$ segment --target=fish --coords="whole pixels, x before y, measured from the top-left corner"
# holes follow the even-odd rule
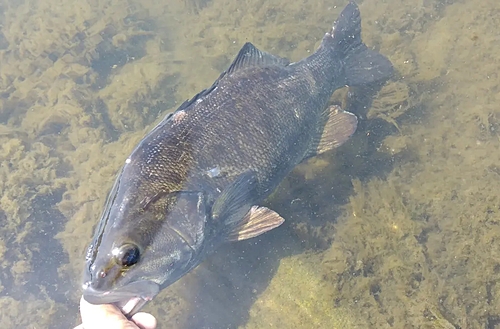
[[[168,115],[141,140],[126,160],[111,189],[86,255],[82,287],[84,299],[93,304],[115,304],[127,316],[132,316],[159,293],[199,265],[204,259],[224,243],[251,239],[280,226],[284,221],[282,216],[262,204],[292,170],[307,159],[332,150],[346,142],[357,129],[357,116],[329,103],[332,92],[345,86],[358,86],[388,80],[393,73],[393,66],[387,57],[369,48],[362,42],[360,10],[352,0],[343,10],[314,53],[298,62],[293,62],[260,50],[251,43],[244,44],[232,63],[211,86],[180,105],[176,111]]]

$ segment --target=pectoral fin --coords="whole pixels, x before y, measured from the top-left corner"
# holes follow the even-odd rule
[[[253,206],[245,216],[238,224],[234,226],[228,236],[229,241],[239,241],[249,239],[258,236],[279,226],[285,221],[280,215],[266,207]]]
[[[235,222],[239,221],[249,210],[254,202],[257,183],[257,179],[254,172],[250,171],[238,176],[227,188],[223,190],[219,197],[216,199],[212,208],[212,216],[215,221],[223,222],[224,226],[233,226]]]
[[[256,201],[256,189],[258,182],[254,172],[250,171],[237,177],[233,183],[224,190],[214,203],[212,210],[212,216],[215,222],[219,222],[222,226],[223,234],[229,241],[236,241],[243,240],[255,237],[272,229],[282,224],[285,220],[275,212],[265,207],[260,207],[253,205]]]

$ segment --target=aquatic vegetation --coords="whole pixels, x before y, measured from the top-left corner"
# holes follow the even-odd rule
[[[365,319],[355,317],[352,311],[346,307],[335,306],[336,290],[329,282],[325,281],[317,270],[318,266],[316,255],[302,255],[285,258],[280,261],[279,267],[266,290],[259,297],[250,310],[250,317],[247,324],[241,327],[246,329],[259,328],[316,328],[320,329],[339,328],[364,328],[368,325]]]
[[[385,85],[375,98],[370,109],[368,110],[367,119],[380,118],[394,125],[401,134],[400,128],[396,120],[399,116],[403,115],[412,105],[410,101],[416,102],[417,101],[409,96],[409,87],[404,83],[397,81]]]

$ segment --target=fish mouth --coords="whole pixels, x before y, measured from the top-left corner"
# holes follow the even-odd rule
[[[155,297],[160,292],[160,287],[158,284],[151,281],[144,280],[131,283],[119,289],[115,289],[107,291],[97,290],[88,283],[83,283],[83,298],[88,302],[95,305],[104,304],[112,304],[118,307],[125,316],[130,317],[139,311],[144,305]]]

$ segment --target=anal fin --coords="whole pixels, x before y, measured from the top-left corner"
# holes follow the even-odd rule
[[[285,221],[280,215],[266,207],[253,206],[238,224],[232,227],[232,231],[228,233],[228,241],[239,241],[249,239],[258,236],[279,226]]]
[[[320,129],[318,139],[314,149],[313,148],[307,156],[310,157],[326,152],[338,147],[346,142],[354,133],[357,127],[357,117],[351,113],[343,110],[340,106],[332,105],[324,111],[324,118],[323,130]]]

